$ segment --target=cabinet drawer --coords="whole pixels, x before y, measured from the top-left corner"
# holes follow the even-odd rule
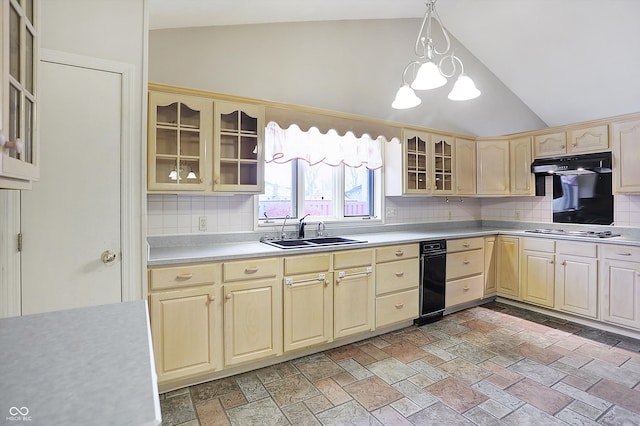
[[[523,238],[523,249],[526,250],[545,252],[552,253],[555,251],[555,241],[551,239],[539,238]]]
[[[604,258],[628,261],[640,262],[640,247],[630,246],[608,245],[602,245],[601,248]]]
[[[449,307],[472,301],[481,299],[483,295],[483,275],[479,275],[458,280],[446,282],[445,299],[445,306]]]
[[[378,297],[376,299],[376,327],[380,327],[402,321],[414,319],[418,317],[419,293],[418,289]]]
[[[482,274],[484,270],[484,250],[473,250],[473,251],[454,253],[448,253],[446,261],[446,279],[450,280],[466,276]]]
[[[328,253],[324,254],[288,257],[284,259],[284,275],[293,275],[317,272],[324,272],[330,270],[330,263],[331,255]]]
[[[409,244],[407,245],[392,246],[377,248],[376,251],[376,263],[382,263],[386,262],[399,260],[413,258],[417,258],[419,255],[419,244]]]
[[[479,249],[484,247],[484,240],[481,236],[476,238],[456,239],[447,241],[447,252],[450,253],[468,250]]]
[[[362,266],[367,266],[372,264],[372,257],[373,251],[369,249],[365,250],[348,250],[340,252],[334,254],[334,270],[337,270]]]
[[[586,243],[567,241],[556,241],[556,253],[559,254],[572,255],[586,257],[597,257],[597,244],[593,243]]]
[[[226,282],[242,280],[250,280],[276,276],[278,274],[280,266],[280,259],[256,259],[254,260],[246,260],[234,262],[225,262],[223,265],[223,281]]]
[[[196,265],[176,267],[156,268],[150,269],[149,280],[149,285],[151,290],[155,290],[193,286],[199,285],[210,284],[215,282],[219,265],[215,264],[209,264],[207,265]]]
[[[378,295],[395,291],[409,289],[418,287],[419,283],[419,260],[416,258],[382,264],[376,266],[376,294]]]

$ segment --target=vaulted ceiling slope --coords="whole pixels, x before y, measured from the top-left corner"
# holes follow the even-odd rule
[[[640,111],[640,50],[637,46],[640,36],[640,26],[637,22],[640,12],[640,0],[438,0],[437,10],[451,34],[491,73],[506,87],[506,91],[496,89],[510,106],[515,98],[522,102],[522,124],[509,126],[512,117],[505,117],[504,123],[488,128],[469,125],[454,129],[487,136],[494,134],[514,132],[584,121]],[[303,2],[291,0],[149,0],[151,29],[208,26],[222,26],[266,23],[413,18],[422,18],[424,10],[424,0],[307,0]],[[399,114],[386,118],[415,123],[414,112],[403,116]],[[462,114],[470,114],[468,106],[460,106]],[[153,60],[150,59],[150,77],[153,81]],[[394,73],[392,86],[400,83]],[[488,104],[496,106],[496,99],[491,99]],[[412,46],[398,46],[403,50],[409,50]],[[442,111],[453,108],[442,104]],[[409,32],[417,33],[416,24]],[[154,40],[152,35],[150,42],[152,52]],[[496,85],[490,84],[483,94]]]

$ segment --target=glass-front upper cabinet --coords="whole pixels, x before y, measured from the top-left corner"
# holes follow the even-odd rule
[[[205,190],[207,183],[206,178],[207,174],[205,156],[207,143],[211,140],[212,107],[213,101],[209,99],[190,96],[159,92],[149,92],[148,147],[148,189],[155,191],[174,191]]]
[[[37,89],[37,67],[39,46],[37,14],[38,0],[0,0],[2,24],[2,78],[0,90],[1,97],[0,142],[1,147],[0,178],[0,188],[30,189],[30,182],[39,178],[37,139],[36,131]]]
[[[214,110],[214,145],[213,168],[213,192],[262,193],[264,188],[264,119],[265,111],[264,106],[215,101]]]
[[[433,193],[450,194],[454,192],[454,175],[453,171],[454,159],[454,138],[442,135],[432,134],[431,138],[433,146],[433,158],[434,162],[433,173],[434,184],[432,189]]]
[[[427,194],[431,192],[431,169],[430,164],[431,160],[430,145],[430,134],[416,131],[411,131],[404,129],[403,134],[405,153],[405,193],[410,194]]]

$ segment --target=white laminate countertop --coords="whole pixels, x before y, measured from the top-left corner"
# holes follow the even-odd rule
[[[146,301],[136,301],[0,319],[0,424],[22,425],[156,425],[161,423],[156,376],[151,345]]]
[[[154,266],[183,264],[199,262],[209,262],[252,258],[297,255],[360,248],[366,248],[393,244],[410,243],[438,239],[445,239],[466,238],[493,235],[503,235],[524,236],[538,238],[548,238],[596,243],[635,245],[640,246],[640,240],[625,237],[597,238],[529,233],[522,230],[488,228],[490,227],[463,227],[459,231],[455,229],[420,231],[385,232],[343,235],[349,238],[365,241],[367,243],[305,248],[280,249],[257,241],[249,242],[231,242],[203,245],[164,247],[150,248],[147,265]]]

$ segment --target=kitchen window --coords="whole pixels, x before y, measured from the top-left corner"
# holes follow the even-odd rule
[[[371,219],[379,216],[381,202],[380,171],[382,165],[382,141],[372,139],[365,135],[359,138],[349,133],[342,136],[333,131],[323,134],[313,127],[306,133],[294,125],[284,130],[274,123],[269,123],[265,137],[266,154],[265,159],[265,193],[258,196],[258,219],[270,219],[299,218],[309,214],[316,220],[333,221],[341,221]]]

